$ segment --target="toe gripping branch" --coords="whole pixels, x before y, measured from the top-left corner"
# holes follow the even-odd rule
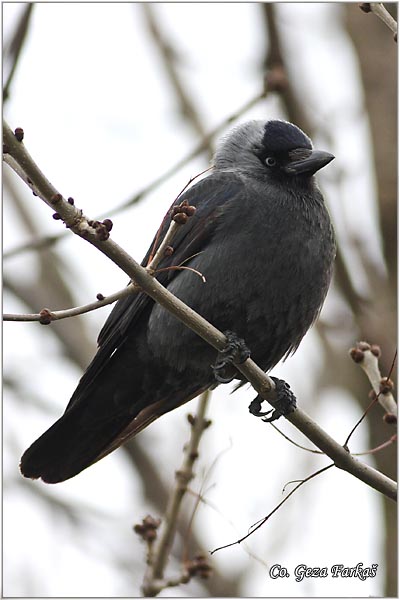
[[[226,347],[218,353],[216,363],[211,366],[214,376],[218,383],[228,383],[238,376],[238,373],[234,365],[244,363],[250,356],[250,351],[246,345],[244,340],[240,338],[232,331],[225,331],[224,334],[227,339]]]
[[[266,412],[261,412],[261,407],[263,400],[259,395],[253,400],[249,406],[250,413],[258,417],[266,417],[262,419],[265,422],[272,422],[278,419],[282,416],[286,416],[295,410],[296,406],[296,397],[290,389],[290,386],[283,380],[273,377],[270,378],[275,382],[276,400],[274,404],[274,408]]]

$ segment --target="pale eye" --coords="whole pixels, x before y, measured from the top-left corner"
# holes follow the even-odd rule
[[[266,166],[271,167],[277,166],[276,165],[276,159],[273,157],[267,157],[265,160],[265,162]]]

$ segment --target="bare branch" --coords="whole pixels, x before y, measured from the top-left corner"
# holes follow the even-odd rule
[[[269,520],[272,515],[279,510],[279,509],[301,486],[317,476],[328,470],[334,466],[334,463],[320,469],[304,479],[299,481],[298,485],[272,510],[269,514],[251,526],[250,531],[245,535],[239,539],[233,542],[219,547],[215,549],[211,552],[211,555],[215,553],[220,550],[225,549],[232,546],[240,544],[252,535],[265,524],[265,522]]]
[[[382,376],[379,367],[378,359],[380,355],[380,349],[375,345],[371,345],[365,342],[359,342],[356,347],[351,349],[350,355],[353,360],[360,365],[366,374],[376,395],[376,398],[387,413],[397,416],[397,405],[391,392],[392,386],[390,380],[390,372],[386,378]]]
[[[369,450],[357,453],[354,453],[355,456],[361,456],[371,454],[376,454],[382,450],[388,447],[397,441],[397,434],[393,434],[389,439],[382,443],[378,446]]]
[[[2,316],[4,321],[23,322],[31,322],[38,321],[42,324],[49,324],[53,321],[67,318],[83,314],[113,303],[122,298],[138,292],[139,288],[132,284],[130,284],[121,290],[101,299],[82,306],[64,310],[54,311],[44,308],[40,313],[28,314],[10,314],[6,313]]]
[[[367,13],[370,12],[374,13],[394,34],[394,39],[397,43],[397,23],[387,10],[383,3],[366,3],[360,3],[359,7],[360,7],[362,11]]]
[[[39,169],[26,150],[23,143],[17,139],[7,124],[4,124],[3,132],[6,151],[22,169],[24,180],[38,196],[42,198],[63,220],[67,227],[97,248],[118,266],[147,294],[218,351],[224,350],[227,342],[225,335],[167,290],[118,245],[109,238],[109,233],[101,223],[88,220],[75,206],[67,202],[50,183]],[[285,417],[334,461],[335,465],[351,474],[392,499],[396,500],[397,488],[395,482],[381,473],[357,460],[323,430],[302,410],[298,408]],[[259,395],[273,406],[276,402],[275,383],[249,358],[243,363],[234,366],[247,378]]]
[[[177,527],[178,517],[184,497],[188,489],[188,485],[194,475],[193,469],[194,463],[198,456],[198,449],[201,437],[205,429],[211,424],[205,417],[206,410],[208,402],[209,392],[207,391],[200,396],[196,417],[189,415],[189,421],[191,425],[191,436],[188,444],[184,450],[184,459],[181,467],[175,474],[176,483],[169,500],[159,541],[156,548],[153,548],[146,573],[144,578],[143,591],[146,597],[156,596],[162,589],[168,586],[177,585],[190,579],[185,568],[183,574],[169,583],[164,578],[164,573]]]
[[[271,423],[271,426],[283,437],[293,445],[301,449],[310,453],[319,454],[324,454],[322,451],[309,448],[300,444],[296,442],[279,429],[274,423]]]

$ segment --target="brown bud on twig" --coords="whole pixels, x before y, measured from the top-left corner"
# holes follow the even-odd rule
[[[187,216],[190,217],[194,215],[196,211],[196,207],[194,206],[188,205],[185,209],[185,211],[184,211]]]
[[[98,228],[96,231],[96,235],[99,240],[102,241],[106,241],[109,237],[109,232],[106,227]]]
[[[381,394],[387,394],[393,391],[394,385],[392,380],[388,378],[382,378],[380,382],[379,389]]]
[[[194,452],[189,453],[189,457],[191,461],[195,461],[199,457],[199,453],[196,451],[192,451]]]
[[[196,211],[196,207],[194,206],[189,205],[187,201],[186,200],[181,202],[182,203],[178,205],[174,205],[171,212],[173,218],[176,214],[178,214],[182,213],[190,217],[194,215]]]
[[[184,213],[182,212],[177,212],[172,218],[175,222],[181,225],[187,224],[186,223],[189,217]]]
[[[95,228],[96,237],[101,241],[106,241],[109,237],[109,231],[108,226],[110,225],[107,225],[99,221],[95,221],[89,220],[88,223],[94,230]]]
[[[40,311],[40,316],[39,323],[43,325],[49,325],[53,319],[52,318],[52,314],[50,310],[46,308],[45,308]]]
[[[102,223],[106,228],[109,233],[111,231],[113,226],[113,222],[109,219],[104,219]]]
[[[397,424],[397,415],[396,415],[392,413],[386,413],[383,417],[383,421],[387,424]]]
[[[72,197],[68,197],[68,198],[67,200],[70,205],[74,205],[74,199]]]
[[[18,142],[22,142],[24,137],[24,132],[22,128],[18,127],[19,128],[16,128],[14,132],[15,138],[16,138]]]
[[[152,543],[156,539],[157,535],[157,530],[161,523],[161,519],[156,519],[149,515],[148,515],[143,519],[141,524],[138,524],[133,527],[134,530],[144,541]]]
[[[208,562],[206,557],[203,555],[197,555],[194,559],[186,561],[185,560],[184,567],[187,571],[191,577],[196,576],[196,575],[203,579],[209,578],[212,574],[212,568]]]
[[[373,344],[372,346],[371,344],[370,350],[373,355],[379,359],[381,356],[381,349],[379,345]]]
[[[363,341],[359,341],[361,342],[358,342],[357,346],[360,350],[365,351],[371,350],[371,345],[368,343]]]
[[[167,257],[171,256],[174,252],[174,248],[171,246],[167,246],[164,251],[164,256]]]
[[[363,361],[364,359],[364,353],[361,349],[354,347],[349,351],[350,356],[354,362],[359,363]]]
[[[364,2],[359,4],[359,8],[364,12],[367,13],[371,12],[371,8],[370,3]]]
[[[96,296],[97,300],[101,301],[105,299],[103,298],[105,298],[103,294],[99,293]]]
[[[61,218],[60,214],[56,212],[56,214],[55,212],[52,216],[54,220],[61,220]]]

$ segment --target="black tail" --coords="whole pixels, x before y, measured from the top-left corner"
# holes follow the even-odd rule
[[[141,369],[131,368],[135,362],[123,348],[109,358],[113,346],[100,349],[81,379],[63,415],[25,451],[21,459],[20,466],[21,473],[26,477],[34,479],[42,478],[46,483],[57,483],[73,477],[123,443],[128,436],[123,433],[132,422],[136,425],[136,416],[146,404],[146,398],[141,389]]]
[[[98,421],[83,423],[81,411],[71,408],[26,450],[21,459],[20,466],[21,473],[28,478],[36,479],[40,478],[47,483],[55,483],[64,481],[74,476],[92,464],[122,443],[123,439],[117,444],[113,443],[132,421],[133,416],[128,414],[121,415]],[[107,450],[112,444],[113,448]]]

